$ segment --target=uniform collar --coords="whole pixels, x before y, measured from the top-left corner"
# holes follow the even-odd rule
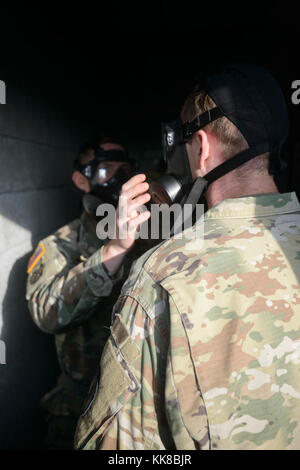
[[[296,195],[293,191],[289,193],[275,193],[252,195],[239,198],[226,199],[207,211],[204,218],[212,218],[216,219],[225,218],[244,218],[264,216],[269,216],[296,212],[300,210],[300,205]]]

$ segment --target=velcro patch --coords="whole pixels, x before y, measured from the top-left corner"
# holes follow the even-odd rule
[[[40,243],[37,248],[34,252],[30,259],[28,263],[27,270],[28,275],[33,269],[41,258],[42,258],[46,251],[43,243]]]

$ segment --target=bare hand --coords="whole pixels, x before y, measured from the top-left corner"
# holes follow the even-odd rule
[[[145,174],[140,174],[133,177],[123,185],[119,200],[116,217],[116,239],[109,241],[103,249],[103,261],[111,274],[117,271],[124,257],[134,244],[136,235],[141,224],[150,218],[151,214],[149,211],[140,212],[141,206],[145,205],[152,198],[148,192],[149,184],[145,182],[146,178]]]

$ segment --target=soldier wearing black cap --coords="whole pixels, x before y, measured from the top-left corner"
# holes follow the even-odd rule
[[[148,185],[145,181],[145,175],[132,175],[133,163],[122,145],[107,137],[98,144],[86,144],[81,148],[74,166],[72,177],[74,183],[81,191],[84,210],[80,219],[71,222],[40,242],[28,264],[28,277],[26,297],[33,320],[44,333],[54,334],[61,374],[56,387],[43,397],[42,406],[45,411],[48,423],[47,447],[53,449],[72,449],[75,429],[82,405],[92,379],[97,369],[98,361],[110,332],[111,312],[122,285],[128,274],[131,263],[147,249],[146,241],[135,240],[134,235],[136,228],[149,217],[148,213],[136,214],[136,208],[151,199],[147,193]],[[96,215],[97,207],[103,203],[110,204],[116,209],[120,195],[127,198],[127,212],[117,213],[117,225],[126,223],[126,216],[130,219],[131,231],[121,239],[116,232],[116,238],[103,240],[97,237],[96,230],[98,219]]]
[[[264,68],[247,64],[234,64],[206,77],[202,87],[197,87],[186,99],[180,119],[163,125],[163,141],[167,172],[150,188],[154,201],[195,205],[200,198],[205,198],[208,210],[194,225],[142,256],[134,266],[114,308],[115,318],[99,367],[110,372],[103,373],[100,382],[96,378],[77,429],[76,446],[83,449],[169,449],[191,450],[228,449],[300,449],[300,291],[299,287],[300,271],[299,242],[300,238],[300,206],[295,193],[279,194],[273,177],[282,165],[281,149],[288,133],[288,118],[283,96],[275,79]],[[171,455],[167,463],[175,463]]]

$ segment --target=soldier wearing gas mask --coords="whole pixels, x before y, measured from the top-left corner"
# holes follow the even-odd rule
[[[273,177],[282,164],[281,150],[288,133],[288,117],[283,95],[275,79],[263,68],[249,64],[234,64],[206,76],[204,83],[193,90],[186,100],[179,120],[163,126],[163,142],[168,172],[149,188],[155,201],[169,203],[196,204],[202,194],[206,199],[208,210],[193,226],[143,255],[132,270],[114,309],[115,317],[100,365],[107,368],[99,381],[95,380],[76,432],[76,447],[82,449],[168,449],[192,450],[245,449],[300,449],[300,328],[300,262],[299,251],[300,229],[300,206],[295,193],[279,194]],[[198,230],[200,223],[203,229],[203,239],[193,236]]]
[[[72,178],[74,183],[82,192],[84,209],[81,218],[70,223],[40,242],[29,262],[27,289],[26,297],[33,320],[42,331],[55,335],[55,340],[61,373],[56,387],[42,399],[42,406],[46,413],[48,424],[47,447],[51,449],[72,449],[75,429],[84,398],[87,394],[91,380],[94,375],[105,343],[110,333],[111,312],[133,260],[147,250],[139,240],[135,241],[135,229],[148,218],[150,214],[136,212],[138,206],[147,203],[150,197],[147,193],[148,185],[145,181],[145,174],[132,176],[133,164],[124,147],[107,137],[101,141],[99,145],[85,145],[81,150],[75,163]],[[103,202],[111,204],[117,208],[120,194],[127,199],[128,213],[121,216],[117,213],[117,226],[130,220],[131,230],[126,238],[103,241],[98,239],[96,232],[96,209]]]

